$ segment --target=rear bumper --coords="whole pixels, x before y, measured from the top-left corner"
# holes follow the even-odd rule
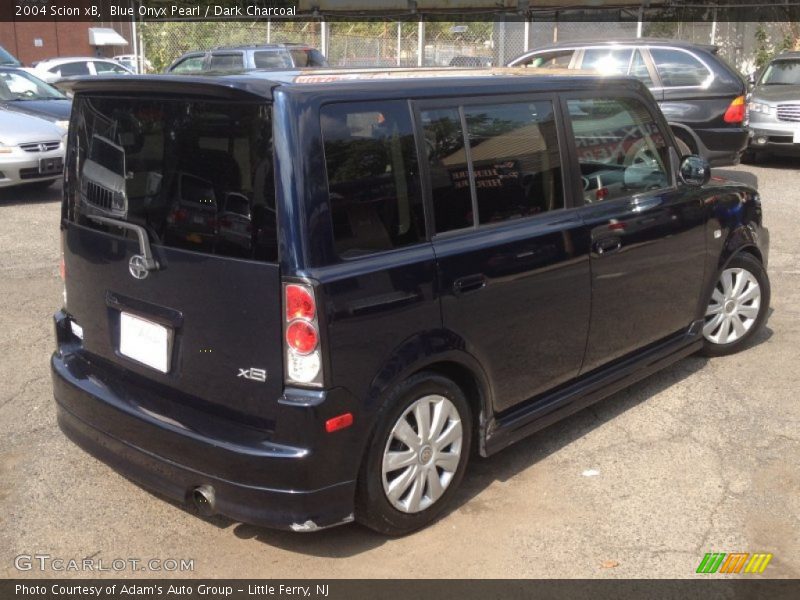
[[[210,486],[214,490],[215,512],[238,521],[269,527],[299,531],[310,531],[352,521],[358,456],[353,450],[353,433],[345,430],[325,435],[324,424],[312,430],[305,448],[273,442],[269,433],[226,422],[222,418],[183,408],[143,387],[135,389],[113,368],[100,366],[85,360],[70,342],[64,342],[63,326],[66,316],[60,313],[55,316],[59,346],[51,361],[54,391],[60,428],[76,444],[130,479],[180,503],[189,503],[193,491],[200,486]],[[287,418],[316,421],[321,404],[312,402],[281,408],[292,413]]]
[[[747,148],[749,131],[744,127],[724,127],[726,128],[693,129],[700,143],[699,153],[707,159],[711,166],[725,166],[738,164],[742,153]]]

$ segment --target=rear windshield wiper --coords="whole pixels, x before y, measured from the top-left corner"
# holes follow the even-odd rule
[[[153,256],[147,232],[143,226],[138,225],[117,219],[94,215],[85,215],[90,219],[96,222],[107,225],[111,225],[130,230],[135,232],[138,238],[140,253],[143,265],[147,271],[154,271],[159,270],[160,266]]]

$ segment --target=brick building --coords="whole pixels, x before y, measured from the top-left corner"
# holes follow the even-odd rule
[[[109,57],[120,54],[133,54],[133,28],[131,22],[90,22],[52,21],[31,22],[17,21],[0,21],[0,45],[16,57],[26,66],[43,59],[64,56],[102,56]],[[104,35],[98,35],[97,28],[112,29],[128,43],[115,45],[103,43],[109,40],[108,32]],[[92,45],[92,41],[96,42],[101,41],[103,45]],[[109,41],[115,42],[123,41],[117,38]]]

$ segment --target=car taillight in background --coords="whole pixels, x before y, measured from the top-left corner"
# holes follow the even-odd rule
[[[726,123],[742,123],[745,118],[746,105],[744,96],[738,96],[730,104],[725,113],[723,118]]]
[[[289,384],[298,384],[308,386],[321,387],[323,382],[322,360],[316,302],[313,286],[303,283],[284,283],[284,350],[286,359],[285,382]]]

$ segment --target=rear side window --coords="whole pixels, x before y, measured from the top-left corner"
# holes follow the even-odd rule
[[[122,67],[113,63],[99,61],[95,61],[94,64],[95,70],[97,74],[105,74],[109,73],[116,74],[128,74],[129,72]]]
[[[75,62],[71,63],[66,63],[50,69],[51,72],[61,77],[77,76],[86,75],[90,75],[90,73],[87,62]]]
[[[279,51],[257,51],[253,53],[254,64],[255,68],[262,69],[287,68],[292,66],[287,55],[283,52]]]
[[[320,67],[327,66],[327,62],[323,55],[316,49],[292,49],[290,51],[295,67]]]
[[[664,87],[676,87],[699,86],[705,85],[711,79],[712,75],[702,62],[689,53],[680,50],[659,48],[651,48],[650,52]]]
[[[573,50],[556,51],[539,54],[525,62],[521,63],[522,66],[526,66],[534,68],[568,68],[574,52]]]
[[[243,69],[244,65],[243,58],[243,54],[239,53],[234,53],[232,54],[212,54],[209,63],[209,69],[213,71],[238,71]]]
[[[407,103],[400,101],[327,105],[322,108],[321,118],[335,248],[340,257],[349,258],[413,244],[425,240],[425,218],[420,191],[419,172],[411,118]]]
[[[667,169],[668,159],[667,148],[664,136],[643,103],[635,98],[582,98],[567,100],[579,163],[585,202],[591,203],[624,197],[647,190],[655,190],[670,187],[670,180]]]
[[[631,76],[635,77],[644,83],[647,87],[653,87],[653,82],[641,51],[637,49],[634,54],[629,73]]]
[[[475,225],[493,224],[564,208],[564,199],[559,148],[552,103],[548,100],[422,111],[421,115],[425,144],[429,150],[428,159],[436,232],[440,233]],[[467,135],[465,144],[458,110],[463,112]]]
[[[341,258],[352,258],[371,253],[410,245],[425,239],[424,213],[421,197],[416,152],[411,119],[407,103],[400,101],[337,104],[324,106],[321,110],[321,121],[335,248]]]
[[[270,106],[264,104],[203,101],[162,98],[79,97],[74,100],[74,131],[68,157],[70,173],[67,195],[68,217],[86,225],[118,233],[123,231],[99,225],[87,217],[98,215],[145,226],[153,243],[204,253],[272,261],[277,258],[277,243]]]

